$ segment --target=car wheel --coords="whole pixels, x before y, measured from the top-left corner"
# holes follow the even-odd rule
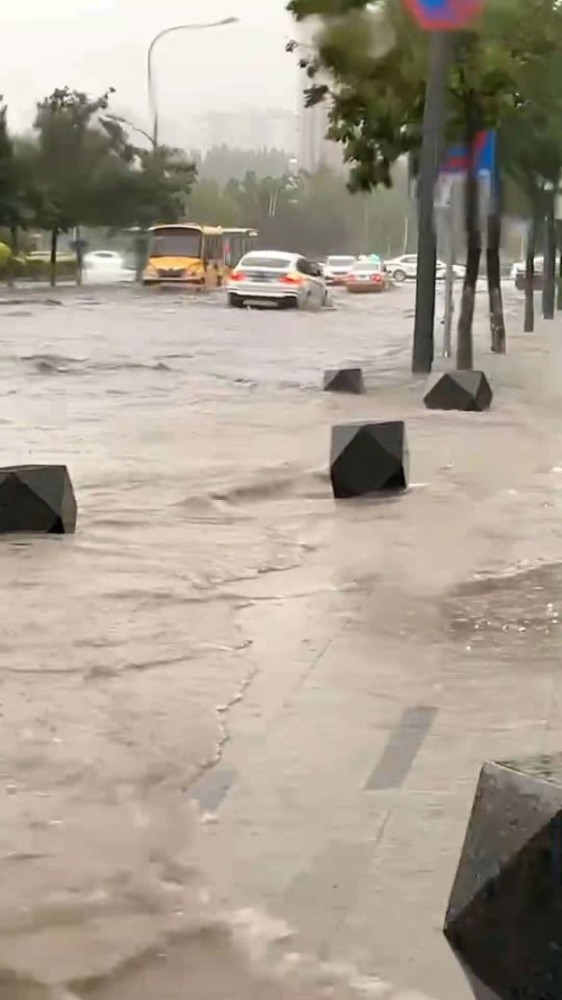
[[[234,294],[228,294],[228,306],[235,308],[243,308],[243,302],[238,295]]]
[[[283,298],[279,303],[279,307],[282,309],[297,309],[299,305],[298,297]]]
[[[401,283],[405,281],[407,276],[405,271],[398,269],[393,272],[393,277],[396,282]]]

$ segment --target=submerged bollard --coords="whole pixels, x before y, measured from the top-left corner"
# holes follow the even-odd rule
[[[28,465],[0,468],[0,533],[33,532],[61,534],[74,532],[76,527],[77,507],[71,480],[66,466],[46,465]]]
[[[485,764],[481,771],[464,844],[445,919],[444,932],[448,942],[463,968],[477,1000],[559,1000],[562,996],[562,754],[553,756]]]
[[[394,492],[406,490],[408,483],[408,452],[405,425],[402,421],[374,423],[356,423],[334,426],[332,430],[330,473],[333,492],[336,498],[350,498],[385,492]]]
[[[365,389],[362,368],[344,368],[324,371],[323,386],[324,391],[337,392],[355,394],[365,394]]]
[[[430,409],[480,412],[486,410],[490,407],[493,398],[493,394],[487,378],[483,372],[473,370],[459,371],[453,370],[437,376],[430,384],[424,397],[425,406]]]

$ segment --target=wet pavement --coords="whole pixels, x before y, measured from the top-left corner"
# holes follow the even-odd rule
[[[5,464],[44,461],[68,462],[80,506],[77,536],[2,542],[4,626],[0,635],[0,689],[3,822],[0,837],[0,1000],[46,1000],[69,991],[85,1000],[272,1000],[367,997],[462,1000],[470,994],[439,933],[481,761],[560,749],[559,616],[562,611],[562,464],[559,326],[520,336],[520,298],[506,293],[511,353],[504,359],[485,354],[485,299],[479,300],[479,352],[497,395],[489,414],[430,413],[421,407],[423,384],[408,375],[414,290],[404,286],[382,297],[335,297],[335,309],[303,314],[228,311],[220,301],[118,288],[15,294],[0,299],[0,437]],[[412,459],[410,492],[391,502],[334,504],[327,476],[330,424],[364,418],[406,418]],[[346,363],[363,366],[369,393],[363,397],[336,397],[319,391],[323,369]]]

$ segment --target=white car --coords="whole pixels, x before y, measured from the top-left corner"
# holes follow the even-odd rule
[[[521,291],[525,290],[526,261],[514,263],[511,270],[511,277],[516,288]],[[541,290],[544,271],[544,256],[539,256],[534,258],[534,282],[535,290]]]
[[[348,255],[333,255],[327,257],[324,270],[326,279],[329,284],[344,284],[344,280],[347,275],[353,268],[357,261],[356,257]]]
[[[328,295],[326,284],[318,264],[299,254],[276,251],[252,251],[244,256],[231,273],[226,285],[229,306],[239,308],[248,305],[274,305],[287,308],[321,307],[327,303]]]
[[[409,254],[385,261],[385,267],[389,275],[395,282],[400,283],[410,279],[415,279],[417,276],[418,259],[416,254]],[[437,260],[436,265],[436,276],[437,280],[441,280],[445,279],[447,266],[445,262]],[[455,278],[464,279],[465,273],[465,268],[461,265],[453,264],[453,273]]]
[[[84,267],[84,276],[87,281],[98,281],[102,282],[111,281],[124,281],[130,274],[129,270],[125,267],[125,259],[122,254],[117,253],[113,250],[92,250],[91,252],[84,255],[83,263]]]

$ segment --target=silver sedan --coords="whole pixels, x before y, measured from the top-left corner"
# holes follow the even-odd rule
[[[227,283],[228,304],[232,307],[257,306],[273,305],[288,308],[318,308],[326,304],[328,296],[326,283],[319,265],[302,255],[278,251],[254,251],[244,256],[232,272]]]

